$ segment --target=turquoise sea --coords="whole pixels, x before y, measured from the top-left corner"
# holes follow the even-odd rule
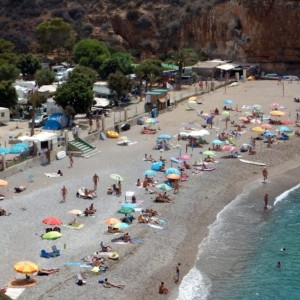
[[[275,199],[274,206],[270,206],[267,210],[263,210],[262,190],[256,191],[255,184],[248,191],[241,195],[233,201],[219,214],[215,223],[211,225],[209,235],[201,244],[195,265],[183,279],[179,289],[178,300],[193,300],[208,299],[217,300],[221,299],[242,300],[265,299],[288,299],[295,300],[300,299],[300,185],[282,194]],[[281,268],[276,267],[277,262],[281,262]],[[282,252],[282,248],[287,249]]]

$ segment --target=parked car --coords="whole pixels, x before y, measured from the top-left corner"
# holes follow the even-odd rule
[[[284,75],[283,77],[282,75],[282,80],[295,81],[299,81],[299,77],[294,75]]]
[[[34,127],[42,127],[47,121],[49,117],[49,115],[45,114],[41,114],[43,115],[36,115],[35,118],[34,123],[35,123]],[[29,122],[29,126],[33,125],[32,124],[32,118]]]
[[[261,77],[261,79],[273,80],[277,80],[282,77],[280,76],[282,75],[279,75],[275,73],[270,73],[272,74],[267,74]]]

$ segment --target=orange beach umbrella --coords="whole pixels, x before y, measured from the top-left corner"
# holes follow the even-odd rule
[[[38,267],[35,263],[28,261],[20,261],[14,265],[14,270],[19,273],[25,274],[29,274],[36,273],[38,271]]]

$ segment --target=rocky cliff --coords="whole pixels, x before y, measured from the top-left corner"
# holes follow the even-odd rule
[[[214,57],[252,62],[260,62],[267,69],[271,70],[275,68],[278,72],[288,69],[297,69],[300,64],[300,9],[300,0],[294,0],[183,0],[154,0],[150,1],[134,0],[130,1],[126,0],[72,0],[2,0],[0,11],[0,36],[14,41],[19,48],[32,49],[35,45],[35,26],[44,20],[53,17],[61,17],[73,24],[79,38],[92,37],[104,40],[109,46],[127,50],[133,49],[141,53],[143,57],[154,56],[164,56],[168,51],[183,48],[195,48],[204,52],[210,57]]]

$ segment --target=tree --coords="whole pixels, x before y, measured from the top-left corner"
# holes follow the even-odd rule
[[[146,81],[146,90],[148,90],[148,86],[151,81],[151,86],[154,82],[153,83],[153,78],[159,79],[161,75],[162,69],[161,65],[161,61],[157,60],[144,60],[140,65],[136,67],[135,72],[137,75],[138,73],[140,78],[142,75],[142,79]],[[141,83],[143,82],[141,81],[140,81]]]
[[[10,108],[16,105],[17,103],[18,97],[16,91],[16,90],[12,85],[12,81],[0,81],[0,100],[1,106],[8,108]]]
[[[68,111],[71,111],[72,107],[74,110],[74,114],[87,113],[90,109],[93,104],[94,94],[93,96],[92,85],[93,83],[88,76],[76,72],[74,73],[72,72],[69,77],[66,83],[62,84],[56,91],[54,99],[57,104],[61,106],[65,109],[68,107]]]
[[[92,83],[96,82],[97,80],[97,72],[91,68],[79,65],[73,69],[72,73],[84,74],[85,75],[89,78]]]
[[[132,87],[132,80],[119,71],[114,72],[116,73],[111,73],[108,78],[108,86],[111,91],[118,101],[129,92],[131,91]]]
[[[74,48],[73,53],[75,62],[85,66],[90,67],[98,71],[102,64],[106,59],[110,57],[110,53],[107,47],[104,42],[99,41],[95,39],[85,39],[80,41],[74,46]]]
[[[182,49],[172,54],[171,55],[171,60],[174,64],[178,65],[178,73],[177,82],[178,88],[180,91],[181,87],[181,79],[183,71],[183,68],[188,65],[193,64],[196,62],[197,62],[198,58],[196,53],[193,49],[185,48],[186,49]]]
[[[38,85],[39,86],[52,84],[55,80],[55,73],[49,69],[48,68],[44,68],[44,69],[39,70],[36,72],[34,77]]]
[[[0,66],[0,81],[5,81],[9,80],[13,81],[17,79],[19,76],[20,72],[21,71],[14,66],[16,65],[5,63],[1,65]]]
[[[2,39],[0,39],[0,65],[4,63],[12,64],[16,63],[17,59],[17,55],[14,50],[15,47],[14,44],[9,41]]]
[[[38,25],[36,29],[37,35],[37,39],[43,51],[48,52],[56,50],[57,51],[58,59],[60,59],[61,55],[61,51],[64,49],[71,49],[74,43],[75,37],[75,33],[71,25],[60,18],[53,18],[43,22]]]
[[[17,66],[20,70],[23,76],[27,76],[30,78],[32,78],[36,71],[40,69],[41,69],[41,65],[39,59],[35,56],[31,54],[24,54],[20,56],[18,62],[17,61]]]

